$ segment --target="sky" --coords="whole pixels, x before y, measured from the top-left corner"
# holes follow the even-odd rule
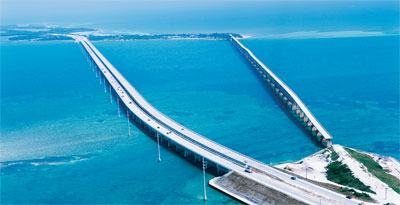
[[[161,1],[149,0],[117,0],[111,1],[99,0],[1,0],[1,25],[20,24],[43,24],[52,25],[93,27],[109,31],[139,33],[194,32],[238,32],[255,35],[264,35],[310,31],[328,32],[343,31],[356,31],[394,33],[399,33],[399,1],[326,1],[322,0],[306,1],[273,1],[251,0],[165,0]]]

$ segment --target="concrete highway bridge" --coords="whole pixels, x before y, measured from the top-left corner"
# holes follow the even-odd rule
[[[302,125],[311,135],[315,137],[317,142],[321,143],[325,147],[332,147],[332,137],[313,115],[306,106],[296,94],[280,79],[266,66],[248,49],[242,44],[234,37],[230,34],[231,38],[230,40],[233,44],[242,54],[256,70],[262,78],[282,101],[282,103],[288,107],[290,113],[292,113],[295,118],[299,120]]]
[[[84,52],[94,71],[99,79],[99,83],[104,87],[104,91],[110,93],[110,103],[115,102],[118,106],[118,112],[126,114],[128,126],[133,123],[166,148],[176,152],[192,163],[199,164],[205,160],[206,170],[216,172],[217,174],[230,173],[237,173],[245,180],[257,182],[259,185],[267,187],[292,198],[300,202],[308,204],[356,204],[360,202],[353,199],[351,200],[340,194],[322,187],[303,179],[299,178],[295,180],[291,179],[292,175],[230,149],[215,142],[189,129],[169,118],[163,114],[147,102],[140,94],[122,75],[95,47],[87,38],[76,35],[68,35],[75,39],[82,47]],[[233,43],[254,66],[272,87],[277,88],[276,92],[282,99],[293,111],[315,135],[317,137],[321,137],[321,142],[329,146],[331,137],[319,123],[295,94],[277,77],[266,67],[246,48],[236,38],[230,37]],[[251,204],[260,203],[234,192],[225,191],[225,193],[245,203]],[[252,172],[245,172],[250,167]]]

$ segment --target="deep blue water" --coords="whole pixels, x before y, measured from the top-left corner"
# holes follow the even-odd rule
[[[122,30],[147,33],[186,32],[238,32],[259,37],[242,40],[263,62],[294,90],[332,135],[335,143],[399,158],[399,37],[385,35],[398,32],[398,2],[304,3],[254,2],[250,4],[239,1],[228,3],[217,3],[211,10],[204,4],[194,2],[190,4],[168,1],[151,7],[149,3],[139,2],[132,11],[121,1],[115,4],[100,1],[97,7],[88,7],[91,3],[83,2],[81,7],[62,1],[56,6],[43,0],[34,4],[28,1],[22,6],[11,1],[3,1],[2,23],[52,23],[64,25],[90,25],[109,31]],[[70,42],[13,42],[1,41],[1,134],[0,155],[1,203],[202,203],[202,171],[166,149],[161,149],[162,163],[157,163],[157,144],[134,127],[132,136],[128,136],[125,115],[118,119],[116,104],[111,104],[87,62],[78,44]],[[320,150],[279,107],[267,89],[229,42],[206,40],[175,40],[168,41],[94,42],[96,46],[149,102],[168,116],[207,137],[233,149],[267,163],[273,164],[297,160]],[[238,203],[208,186],[208,203]],[[305,31],[301,38],[297,35],[271,35]],[[354,31],[377,36],[355,37],[360,33]],[[336,38],[343,30],[348,38]],[[66,8],[54,15],[57,7]]]

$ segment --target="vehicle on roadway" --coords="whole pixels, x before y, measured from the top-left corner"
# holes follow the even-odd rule
[[[290,178],[290,179],[295,180],[297,179],[295,178],[297,177],[293,176],[291,177]]]
[[[252,173],[253,172],[251,168],[251,166],[246,165],[245,170],[244,171],[248,173]]]

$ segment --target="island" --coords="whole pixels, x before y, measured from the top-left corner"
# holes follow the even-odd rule
[[[100,32],[98,29],[77,27],[79,28],[70,28],[53,26],[33,25],[10,25],[6,26],[0,26],[0,37],[6,38],[11,41],[24,40],[39,41],[62,40],[75,40],[67,35],[72,34],[86,36],[89,40],[94,41],[119,41],[142,40],[163,40],[186,39],[198,39],[221,40],[226,40],[230,39],[230,34],[238,38],[243,38],[243,36],[239,34],[231,33],[207,33],[209,34],[199,33],[195,34],[195,33],[190,34],[186,33],[180,34],[109,34]]]

